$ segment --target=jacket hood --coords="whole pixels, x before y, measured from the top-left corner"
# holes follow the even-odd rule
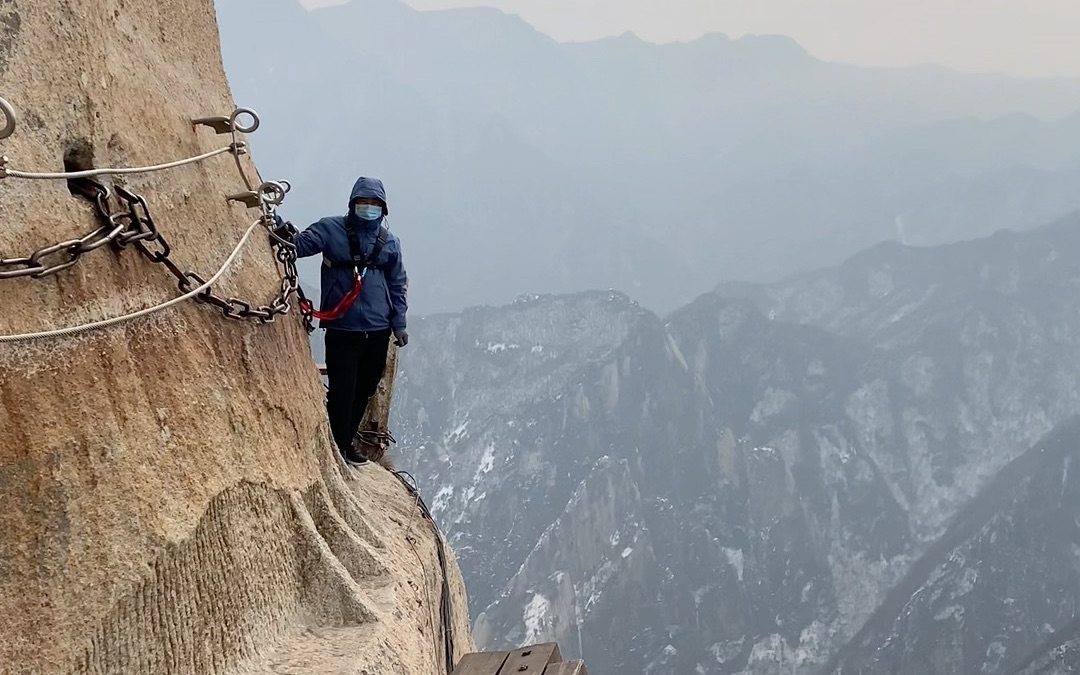
[[[352,210],[352,202],[359,197],[377,199],[382,202],[384,210],[384,215],[388,215],[389,211],[384,186],[380,179],[367,177],[360,177],[354,184],[349,200],[348,211],[350,214]]]

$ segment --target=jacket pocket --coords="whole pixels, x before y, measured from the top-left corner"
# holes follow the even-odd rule
[[[369,273],[365,281],[365,289],[361,296],[363,301],[362,306],[367,324],[378,325],[388,321],[391,309],[388,288],[384,275],[380,270]]]
[[[327,283],[321,294],[321,298],[320,311],[328,311],[336,306],[346,294],[351,286],[345,289],[345,283],[344,276],[336,271],[328,276]],[[351,280],[351,273],[348,278]]]

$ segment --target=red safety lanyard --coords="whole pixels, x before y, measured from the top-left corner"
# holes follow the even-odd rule
[[[360,294],[363,282],[363,274],[358,272],[355,276],[354,286],[342,299],[335,307],[329,310],[321,311],[314,310],[310,300],[304,299],[300,301],[301,311],[306,314],[309,313],[312,317],[321,321],[330,321],[338,319],[346,313],[354,303]]]

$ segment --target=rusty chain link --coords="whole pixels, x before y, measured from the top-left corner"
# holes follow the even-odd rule
[[[110,207],[110,189],[92,178],[77,178],[70,181],[71,189],[92,203],[102,226],[79,238],[55,243],[37,250],[25,257],[0,258],[0,279],[23,277],[39,278],[57,273],[76,265],[83,255],[107,245],[119,250],[132,246],[150,262],[162,265],[175,277],[179,291],[186,293],[206,283],[205,279],[193,271],[181,268],[171,257],[172,247],[159,230],[143,197],[121,186],[116,186],[115,191],[123,207],[115,212]],[[218,296],[209,288],[195,296],[195,301],[218,307],[226,318],[271,323],[277,316],[286,314],[291,310],[290,300],[295,295],[302,296],[297,273],[295,247],[272,240],[271,244],[283,271],[278,294],[269,304],[255,305],[239,298]],[[263,224],[268,231],[272,229],[274,208],[280,203],[286,191],[280,184],[267,184],[259,193],[271,195],[272,202],[263,204]]]
[[[22,277],[39,278],[54,274],[71,267],[79,262],[81,256],[109,244],[115,243],[123,235],[126,228],[124,224],[105,217],[101,226],[79,238],[59,242],[39,249],[24,257],[4,258],[0,256],[0,280]],[[99,215],[108,213],[109,190],[102,184],[89,179],[79,179],[71,181],[72,189],[95,205]]]
[[[313,306],[307,298],[299,282],[296,264],[296,249],[293,237],[295,230],[292,225],[281,220],[276,214],[277,207],[281,205],[291,188],[289,181],[263,182],[258,190],[260,208],[270,233],[271,243],[275,248],[278,261],[282,263],[284,268],[280,298],[289,299],[294,293],[297,298],[297,305],[306,331],[309,335],[315,330]],[[294,233],[283,239],[278,231],[283,227]]]
[[[133,243],[138,251],[150,262],[164,266],[175,277],[179,291],[186,292],[206,283],[205,279],[191,270],[185,271],[171,259],[172,247],[158,229],[155,223],[144,198],[118,185],[116,191],[129,210],[120,216],[128,222],[128,227],[116,242],[122,248]],[[295,248],[277,245],[272,242],[277,260],[284,264],[284,272],[277,296],[268,304],[256,306],[249,302],[235,297],[222,298],[209,289],[195,296],[196,301],[217,307],[226,318],[238,320],[256,320],[262,323],[272,323],[277,316],[287,314],[291,309],[290,300],[299,287],[297,275]]]
[[[108,244],[116,251],[132,246],[150,262],[162,265],[173,275],[181,292],[200,302],[219,308],[226,318],[271,323],[277,316],[289,313],[291,299],[296,295],[307,332],[312,332],[312,310],[298,281],[295,245],[275,234],[275,227],[280,221],[276,216],[276,209],[291,188],[288,182],[264,182],[255,189],[239,160],[248,146],[240,135],[254,132],[261,124],[256,112],[247,108],[236,108],[230,116],[192,119],[193,126],[208,125],[218,133],[231,133],[232,144],[197,156],[151,166],[123,168],[104,168],[70,172],[27,172],[10,169],[8,157],[0,157],[0,178],[66,179],[73,193],[83,197],[93,204],[101,225],[80,238],[61,241],[37,250],[25,257],[0,258],[0,280],[23,277],[38,278],[56,274],[77,264],[83,255]],[[115,212],[110,208],[111,190],[93,178],[100,175],[156,172],[200,162],[224,153],[234,154],[240,174],[249,191],[256,193],[262,217],[250,227],[243,240],[260,224],[270,235],[270,243],[282,268],[282,278],[277,296],[268,304],[256,306],[249,302],[233,297],[224,298],[215,294],[207,281],[193,271],[182,269],[171,257],[172,247],[156,226],[145,199],[121,186],[115,188],[121,208]],[[16,125],[15,111],[7,101],[0,97],[0,116],[5,124],[0,130],[0,139],[10,136]],[[244,115],[250,116],[252,122],[245,126],[238,121]],[[218,279],[224,269],[211,279]]]

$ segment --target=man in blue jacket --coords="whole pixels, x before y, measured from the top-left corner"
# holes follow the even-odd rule
[[[407,276],[402,261],[400,240],[383,224],[388,209],[384,186],[378,178],[360,177],[352,188],[347,215],[325,217],[293,237],[298,258],[322,254],[321,282],[320,327],[325,328],[326,365],[328,381],[327,409],[334,440],[348,463],[363,464],[368,460],[353,445],[369,399],[373,396],[384,373],[391,334],[399,347],[407,345]],[[290,224],[281,224],[276,233],[284,238],[296,232]],[[359,295],[349,304],[358,274],[363,276]]]

